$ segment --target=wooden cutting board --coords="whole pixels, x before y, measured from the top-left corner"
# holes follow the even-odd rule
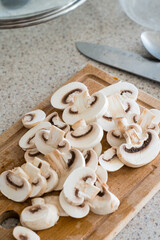
[[[140,210],[153,196],[160,188],[160,154],[156,159],[149,164],[138,169],[135,169],[124,167],[118,171],[113,173],[109,173],[109,179],[108,184],[111,191],[120,199],[121,203],[119,208],[115,213],[105,216],[101,216],[91,213],[86,217],[79,220],[68,217],[61,217],[56,225],[48,230],[40,231],[38,233],[42,240],[92,240],[113,239],[114,237]],[[24,163],[23,152],[18,145],[19,140],[26,130],[22,125],[21,120],[16,123],[0,136],[0,173],[7,169],[11,169]],[[91,65],[88,65],[80,71],[67,82],[78,81],[83,82],[88,87],[90,94],[118,81],[116,77],[111,76],[99,69]],[[8,199],[0,194],[0,223],[8,216],[13,217],[13,212],[5,212],[9,210],[13,210],[20,214],[23,208],[29,204],[31,200],[29,200],[24,203],[16,203]],[[155,108],[160,109],[160,101],[149,95],[141,91],[139,91],[138,103],[148,108]],[[50,96],[41,103],[35,108],[39,108],[43,110],[48,114],[54,110],[50,104]],[[10,240],[14,239],[12,235],[12,229],[6,229],[0,226],[0,239],[6,240]],[[103,140],[103,149],[105,149],[109,146]]]

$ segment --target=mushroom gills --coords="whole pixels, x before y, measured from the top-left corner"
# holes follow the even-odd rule
[[[44,120],[49,122],[56,127],[60,129],[66,133],[70,130],[70,126],[61,120],[57,112],[54,112],[50,114],[45,118],[46,119]]]

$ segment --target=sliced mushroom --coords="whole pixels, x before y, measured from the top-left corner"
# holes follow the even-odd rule
[[[116,126],[113,118],[111,114],[107,112],[105,114],[97,120],[98,124],[103,128],[103,130],[107,132],[111,130],[115,129]]]
[[[125,110],[125,108],[123,104],[120,96],[116,94],[114,95],[112,95],[108,97],[108,111],[112,117],[115,118],[119,117],[123,117],[127,114]],[[107,112],[107,111],[105,112],[106,114]]]
[[[117,155],[117,151],[115,147],[114,149],[113,147],[109,149],[104,152],[99,158],[99,163],[103,168],[109,172],[113,172],[118,170],[124,166],[124,165],[119,159]]]
[[[131,98],[132,99],[137,100],[138,94],[138,89],[132,84],[128,82],[121,82],[121,81],[117,83],[104,88],[101,90],[99,91],[101,92],[107,97],[111,95],[118,94],[121,96],[123,96],[127,98]]]
[[[118,209],[120,202],[118,198],[115,195],[109,191],[107,186],[103,185],[103,191],[99,192],[95,198],[91,201],[90,202],[90,208],[93,213],[100,215],[104,215],[112,213]]]
[[[108,142],[110,146],[115,147],[115,148],[126,142],[126,141],[123,135],[120,131],[121,130],[112,130],[108,132],[106,137],[107,141]]]
[[[54,93],[53,94],[51,98],[51,103],[54,108],[61,109],[65,109],[69,104],[73,102],[73,100],[74,96],[79,94],[85,91],[88,91],[87,87],[82,83],[80,82],[72,82],[68,84],[63,86],[60,88]]]
[[[153,119],[153,123],[158,124],[160,123],[160,110],[156,109],[150,109],[150,111],[154,114],[155,118]]]
[[[97,177],[101,184],[104,184],[102,183],[106,184],[108,179],[108,173],[107,172],[102,166],[98,165],[96,172]],[[100,186],[98,185],[96,184],[96,186]]]
[[[26,151],[24,155],[24,157],[26,162],[31,162],[32,163],[35,157],[37,157],[43,160],[44,158],[44,156],[36,149],[38,148],[35,148],[31,149],[26,150]]]
[[[155,115],[149,110],[145,108],[140,116],[138,120],[138,123],[144,131],[147,130],[150,125],[153,121],[155,117]]]
[[[40,159],[36,157],[35,157],[32,163],[35,166],[40,169],[42,176],[44,176],[47,182],[47,186],[45,192],[46,193],[50,192],[51,191],[57,186],[58,182],[58,176],[55,170],[51,169],[49,163]]]
[[[70,126],[62,121],[59,116],[57,112],[54,112],[50,114],[46,117],[45,121],[47,121],[51,123],[53,125],[62,130],[66,133],[70,130]]]
[[[100,117],[107,111],[108,105],[108,101],[106,97],[101,93],[96,92],[91,96],[88,95],[88,92],[84,92],[75,96],[74,97],[74,101],[72,105],[67,107],[63,112],[62,117],[65,123],[72,125],[76,122],[82,119],[84,119],[87,123],[95,121]]]
[[[58,128],[54,126],[51,126],[50,130],[40,130],[36,133],[35,138],[35,143],[36,147],[39,151],[45,155],[53,151],[54,148],[57,148],[59,143],[63,140],[65,132],[63,131]]]
[[[7,198],[12,200],[16,202],[22,202],[26,200],[30,195],[31,191],[31,185],[28,180],[24,177],[25,175],[25,173],[23,173],[23,175],[21,170],[21,174],[18,174],[13,171],[9,170],[8,171],[4,171],[0,176],[0,189],[3,195],[5,195]]]
[[[88,214],[90,210],[90,208],[87,202],[82,203],[84,204],[78,205],[74,205],[67,201],[67,199],[65,197],[63,190],[62,190],[60,194],[59,199],[61,206],[68,215],[74,218],[82,218],[88,215]]]
[[[135,114],[139,115],[140,113],[140,108],[138,104],[135,100],[131,99],[127,99],[123,97],[121,97],[121,101],[122,103],[126,114]]]
[[[87,149],[83,151],[83,155],[85,160],[85,166],[90,168],[94,170],[95,171],[96,171],[98,164],[98,158],[97,154],[94,150],[90,148],[91,149]]]
[[[32,149],[35,148],[35,141],[34,143],[36,132],[39,131],[41,129],[50,129],[51,125],[51,123],[47,122],[42,122],[40,123],[26,132],[21,138],[19,142],[19,146],[25,151],[28,149]]]
[[[41,175],[41,173],[40,169],[39,169],[29,162],[26,163],[21,166],[22,168],[29,177],[29,182],[31,183],[32,189],[31,194],[30,192],[30,197],[34,197],[43,195],[45,192],[47,187],[47,183],[46,178]]]
[[[84,120],[81,120],[77,122],[80,124],[74,125],[72,126],[74,130],[67,133],[66,138],[71,144],[73,148],[74,147],[80,149],[92,148],[93,147],[97,145],[102,139],[103,135],[103,131],[99,124],[97,123],[92,123],[88,125],[87,126]]]
[[[99,143],[93,147],[93,149],[97,154],[97,156],[101,156],[100,155],[102,151],[102,145],[103,144]]]
[[[70,150],[68,153],[62,153],[55,149],[54,151],[50,153],[45,156],[51,167],[53,169],[57,172],[59,181],[58,180],[58,184],[54,190],[61,190],[66,179],[71,173],[74,169],[85,166],[85,162],[84,158],[82,154],[79,150],[75,149]]]
[[[60,204],[59,200],[59,196],[49,195],[51,196],[45,196],[44,199],[46,204],[52,204],[56,206],[58,210],[59,216],[64,216],[62,217],[67,216],[69,215],[63,210],[63,209]]]
[[[16,226],[13,231],[13,235],[15,239],[20,240],[40,240],[40,238],[36,233],[29,229],[25,227],[20,226]]]
[[[122,161],[127,166],[135,168],[140,167],[147,164],[153,160],[158,154],[160,150],[159,138],[156,132],[152,130],[148,130],[141,140],[134,129],[131,129],[126,132],[128,136],[127,143],[121,145],[117,150],[117,154],[121,162]]]
[[[71,144],[70,143],[67,139],[64,139],[58,144],[57,149],[58,150],[63,153],[67,153],[71,148]]]
[[[91,168],[85,167],[80,167],[82,168],[75,169],[68,177],[65,182],[63,186],[63,190],[65,197],[69,203],[71,203],[74,205],[79,205],[83,204],[85,200],[93,199],[97,194],[100,190],[98,187],[94,186],[94,182],[95,183],[97,178],[95,173]]]
[[[20,221],[22,225],[36,231],[38,230],[42,230],[47,229],[55,225],[59,218],[58,211],[58,210],[54,205],[42,203],[39,203],[39,198],[37,204],[35,200],[33,204],[34,205],[25,208],[22,212],[20,217]]]
[[[37,125],[41,122],[44,121],[44,120],[46,116],[45,112],[39,109],[26,113],[22,119],[22,122],[25,127],[30,129],[31,128]]]

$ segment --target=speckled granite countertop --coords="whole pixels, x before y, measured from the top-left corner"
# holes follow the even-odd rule
[[[24,114],[40,102],[54,90],[88,63],[91,63],[112,74],[124,80],[134,83],[138,88],[142,89],[160,99],[160,84],[132,75],[92,61],[81,55],[75,48],[75,42],[80,40],[106,44],[145,55],[147,55],[140,41],[140,33],[146,29],[133,22],[124,14],[116,0],[88,0],[85,4],[74,11],[68,14],[47,23],[27,28],[11,30],[6,30],[0,31],[0,103],[0,131],[3,132],[15,122]],[[160,239],[160,191],[123,230],[118,235],[115,240],[144,240],[149,239],[156,240]]]

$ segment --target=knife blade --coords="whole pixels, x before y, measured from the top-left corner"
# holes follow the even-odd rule
[[[76,42],[76,46],[79,51],[86,56],[101,63],[123,70],[155,81],[160,82],[160,62],[157,62],[153,60],[150,60],[146,59],[140,55],[135,53],[124,50],[123,50],[109,46],[90,43],[84,42]]]

